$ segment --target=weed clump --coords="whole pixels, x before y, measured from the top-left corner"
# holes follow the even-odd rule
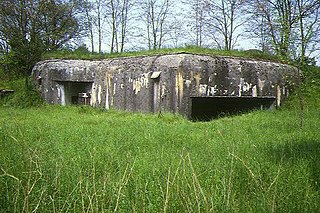
[[[25,79],[19,79],[12,81],[8,81],[0,85],[0,87],[5,88],[11,89],[14,91],[13,94],[11,94],[5,97],[0,100],[0,105],[10,107],[18,107],[22,108],[33,107],[37,107],[43,105],[44,105],[44,101],[42,100],[40,92],[34,89],[32,85],[29,83],[27,84]]]

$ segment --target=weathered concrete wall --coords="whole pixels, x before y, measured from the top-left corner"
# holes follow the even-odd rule
[[[42,93],[44,99],[49,103],[59,104],[63,104],[62,97],[62,82],[94,82],[95,78],[95,74],[98,67],[98,63],[96,62],[77,60],[50,60],[37,63],[33,70],[34,78],[38,80],[37,82],[38,86]]]
[[[51,60],[39,62],[34,68],[33,74],[45,100],[50,103],[63,104],[69,103],[68,96],[73,95],[76,91],[90,94],[90,104],[93,106],[126,110],[148,112],[167,111],[181,114],[190,117],[191,109],[191,97],[231,96],[236,97],[275,97],[279,106],[288,95],[297,77],[297,68],[272,62],[260,61],[239,58],[185,54],[170,55],[108,59],[97,61],[73,60]],[[72,84],[76,88],[71,90]]]

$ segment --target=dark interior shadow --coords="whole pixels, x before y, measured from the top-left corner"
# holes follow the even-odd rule
[[[214,96],[209,97],[191,97],[191,119],[194,121],[210,121],[210,120],[222,117],[229,116],[237,115],[249,112],[254,110],[269,109],[274,106],[275,98],[273,97],[242,97]]]

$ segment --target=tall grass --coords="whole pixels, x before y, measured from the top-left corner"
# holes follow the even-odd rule
[[[318,109],[310,107],[305,114],[305,125],[303,130],[299,129],[299,114],[294,108],[271,111],[253,112],[245,115],[219,119],[214,121],[193,123],[175,115],[165,114],[162,118],[154,115],[101,110],[83,107],[42,106],[38,108],[15,108],[1,107],[0,128],[0,212],[215,212],[319,212],[320,168],[320,137],[319,130],[320,118]]]

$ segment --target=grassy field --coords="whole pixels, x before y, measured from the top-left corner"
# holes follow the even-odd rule
[[[319,104],[313,103],[305,108],[303,129],[299,129],[299,110],[294,100],[291,105],[281,110],[253,112],[249,114],[214,120],[210,122],[191,122],[177,115],[165,114],[162,118],[156,115],[110,111],[81,107],[46,106],[25,108],[0,107],[0,212],[214,212],[320,212],[320,135],[319,131],[320,121]]]
[[[242,115],[217,119],[209,122],[191,122],[177,115],[165,114],[161,118],[157,115],[133,113],[84,107],[66,107],[41,104],[36,92],[24,89],[24,80],[5,82],[0,80],[0,88],[15,89],[15,95],[0,101],[0,212],[300,212],[320,212],[320,92],[319,69],[307,78],[301,91],[304,97],[303,129],[299,128],[300,120],[300,112],[299,99],[293,95],[282,109],[271,111],[256,111]]]

